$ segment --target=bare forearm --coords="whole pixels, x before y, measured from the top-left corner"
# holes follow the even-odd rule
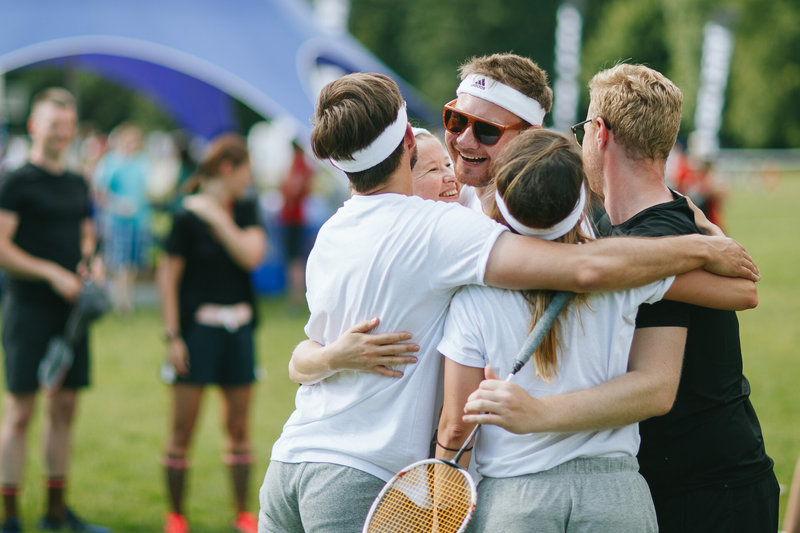
[[[247,270],[253,270],[260,264],[266,252],[266,237],[262,229],[256,227],[240,228],[232,220],[225,218],[214,225],[214,229],[226,251],[239,266]]]
[[[89,219],[85,219],[82,224],[81,231],[81,254],[83,258],[93,257],[97,246],[97,242],[95,228],[93,222]]]
[[[659,387],[642,373],[630,372],[593,388],[557,396],[541,398],[541,412],[545,415],[540,420],[533,419],[529,432],[551,431],[560,432],[568,432],[605,429],[624,426],[652,417],[665,414],[665,401],[659,395]]]
[[[298,343],[293,352],[289,364],[289,376],[292,381],[302,384],[311,384],[322,380],[336,373],[336,370],[332,369],[324,346],[317,342],[309,339],[307,339]]]
[[[483,369],[463,366],[445,357],[444,366],[444,400],[437,432],[435,456],[440,459],[452,459],[470,434],[476,424],[463,421],[464,406],[469,396],[479,385],[483,377]],[[466,467],[469,462],[469,455],[465,454],[460,460],[461,465]]]
[[[478,390],[471,395],[465,407],[466,421],[499,425],[512,432],[522,434],[536,432],[568,432],[605,429],[627,425],[650,417],[664,414],[671,409],[677,391],[687,330],[680,327],[637,328],[630,349],[628,373],[588,389],[542,398],[533,397],[518,385],[493,379],[482,382]]]
[[[756,284],[752,281],[745,279],[720,276],[699,269],[688,272],[677,277],[664,298],[669,300],[676,301],[717,309],[738,311],[755,308],[758,304],[758,294]]]
[[[13,277],[30,280],[36,280],[50,282],[56,270],[64,270],[61,266],[51,261],[40,258],[32,255],[23,250],[11,242],[0,243],[0,268],[4,270]]]
[[[699,268],[711,269],[720,274],[757,280],[757,269],[742,247],[728,238],[693,235],[653,238],[618,237],[597,240],[580,246],[545,242],[520,236],[503,234],[496,243],[490,256],[485,277],[487,285],[516,289],[531,288],[565,290],[580,292],[623,289],[640,286],[653,281]]]

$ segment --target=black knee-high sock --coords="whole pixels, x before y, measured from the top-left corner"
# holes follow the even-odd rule
[[[183,514],[183,510],[182,506],[184,497],[187,472],[189,465],[187,458],[167,457],[164,460],[166,484],[171,508],[171,511],[179,514]]]
[[[19,488],[17,486],[5,485],[2,488],[2,494],[4,514],[4,520],[7,520],[20,517],[18,516],[17,500],[19,492]]]
[[[60,520],[64,518],[65,514],[65,497],[66,479],[63,477],[49,477],[46,482],[47,490],[47,508],[46,515],[49,519]]]
[[[229,467],[236,511],[238,513],[245,511],[248,503],[248,491],[250,470],[250,466],[252,462],[252,455],[248,452],[226,454],[223,459]]]

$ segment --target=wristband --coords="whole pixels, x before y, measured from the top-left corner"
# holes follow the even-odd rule
[[[461,450],[459,449],[455,449],[447,447],[441,444],[437,438],[436,442],[436,446],[437,445],[443,449],[448,451],[457,452]],[[465,452],[470,451],[472,450],[474,445],[464,449]]]

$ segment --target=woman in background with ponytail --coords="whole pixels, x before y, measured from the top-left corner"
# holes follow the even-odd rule
[[[259,219],[256,198],[245,198],[252,182],[247,148],[244,139],[235,134],[225,134],[212,141],[197,171],[197,191],[183,200],[183,206],[174,215],[172,228],[166,240],[158,271],[159,284],[170,370],[166,375],[172,383],[173,395],[169,437],[164,461],[170,505],[164,528],[165,533],[182,533],[190,531],[183,510],[185,478],[189,464],[188,452],[206,385],[219,384],[222,393],[227,441],[223,458],[231,470],[236,515],[233,527],[242,533],[256,533],[258,520],[246,508],[250,464],[252,460],[248,418],[252,385],[255,380],[253,336],[255,321],[255,297],[250,274],[261,262],[266,250],[266,237]]]

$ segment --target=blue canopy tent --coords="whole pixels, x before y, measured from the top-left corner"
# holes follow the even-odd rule
[[[427,126],[439,122],[439,114],[414,91],[349,35],[329,32],[315,25],[313,12],[305,0],[24,0],[0,0],[0,74],[46,64],[90,71],[148,96],[170,114],[179,127],[207,139],[236,127],[231,98],[236,98],[262,116],[288,123],[299,143],[309,146],[310,122],[316,96],[322,85],[343,74],[358,71],[383,73],[398,81],[412,115]],[[272,256],[256,275],[256,286],[262,293],[279,292],[284,284],[281,258]]]
[[[148,95],[172,115],[179,126],[207,138],[235,126],[229,96],[239,100],[264,117],[293,120],[299,140],[307,143],[314,102],[319,87],[337,75],[357,71],[383,72],[399,82],[412,114],[424,123],[435,124],[438,112],[349,35],[329,33],[314,24],[310,6],[303,0],[145,0],[109,2],[105,0],[0,0],[0,73],[45,63],[68,63],[72,67],[91,71]]]

